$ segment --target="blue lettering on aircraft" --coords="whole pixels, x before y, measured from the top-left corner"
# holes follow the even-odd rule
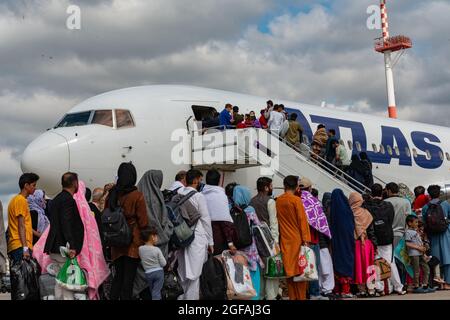
[[[394,149],[391,155],[387,150],[384,154],[380,152],[369,151],[367,147],[367,136],[363,125],[361,122],[338,119],[315,115],[311,115],[311,122],[325,125],[327,129],[335,129],[337,139],[341,139],[340,128],[349,128],[352,134],[353,148],[353,154],[359,153],[355,142],[359,142],[362,151],[366,152],[373,163],[386,164],[390,164],[393,158],[398,159],[401,166],[412,166],[412,158],[409,145],[403,133],[399,128],[386,126],[381,126],[382,139],[381,143],[385,149],[389,146]],[[431,143],[441,143],[440,139],[433,134],[415,131],[411,133],[411,137],[414,144],[418,149],[424,152],[430,151],[431,156],[430,160],[427,156],[420,155],[414,160],[419,167],[426,169],[435,169],[440,167],[444,163],[441,157],[442,151],[440,147]],[[313,132],[307,119],[299,109],[286,108],[287,113],[296,113],[298,117],[297,121],[301,124],[304,130],[304,134],[312,141],[313,136]],[[396,145],[398,148],[397,152],[395,149]]]
[[[440,139],[434,135],[429,133],[415,131],[411,133],[411,137],[416,147],[422,151],[425,152],[429,151],[431,155],[430,159],[423,155],[418,155],[415,161],[420,167],[427,169],[435,169],[440,167],[443,163],[443,159],[441,158],[442,150],[441,148],[432,143],[441,143]],[[429,140],[430,144],[425,140]]]

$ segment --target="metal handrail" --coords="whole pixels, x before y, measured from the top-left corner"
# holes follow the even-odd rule
[[[312,161],[311,158],[304,157],[298,150],[297,152],[297,147],[284,139],[282,141],[295,152],[299,155],[306,159],[306,161],[310,162],[318,166],[326,171],[330,174],[335,175],[337,173],[341,174],[353,189],[362,193],[370,191],[370,189],[343,171],[327,161],[323,158],[312,152],[310,147],[303,143],[302,144],[308,147],[309,155],[313,155],[321,161]],[[269,131],[269,133],[279,139],[282,139],[278,134],[273,131]]]

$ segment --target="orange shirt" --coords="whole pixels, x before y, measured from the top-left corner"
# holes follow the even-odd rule
[[[25,233],[27,245],[29,249],[33,249],[33,235],[32,222],[29,208],[28,203],[26,198],[20,194],[19,194],[12,198],[8,207],[8,219],[9,235],[8,252],[15,250],[22,247],[22,245],[19,234],[19,228],[18,217],[21,216],[23,217],[25,225]]]
[[[280,243],[285,271],[288,278],[298,275],[298,258],[301,246],[303,243],[311,241],[309,226],[306,214],[301,199],[293,194],[286,193],[277,198],[276,204],[278,221],[280,234]]]

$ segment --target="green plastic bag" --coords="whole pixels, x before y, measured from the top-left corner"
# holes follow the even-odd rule
[[[275,278],[273,279],[281,278],[285,278],[286,276],[281,253],[279,254],[268,258],[267,261],[265,271],[265,277],[268,278]]]
[[[83,292],[88,288],[86,277],[83,271],[80,267],[76,258],[71,259],[67,258],[66,262],[60,270],[56,278],[57,283],[61,286],[70,291]]]

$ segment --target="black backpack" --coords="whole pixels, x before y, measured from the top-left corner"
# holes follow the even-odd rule
[[[389,215],[394,216],[394,210],[393,206],[389,203],[385,201],[379,200],[370,200],[365,202],[364,201],[364,206],[371,214],[373,218],[373,224],[375,235],[377,240],[377,244],[382,246],[386,245],[390,245],[393,243],[394,235],[391,218],[389,220]]]
[[[429,203],[428,207],[426,220],[425,227],[426,232],[431,235],[436,235],[444,233],[448,229],[449,223],[446,218],[440,202],[436,203]]]
[[[195,237],[195,227],[201,215],[192,204],[188,201],[193,195],[197,193],[195,190],[186,195],[176,194],[166,205],[169,218],[173,225],[173,233],[170,240],[172,246],[177,249],[188,247],[193,241]]]
[[[202,273],[200,277],[200,284],[201,296],[202,300],[221,300],[219,301],[227,300],[227,279],[223,265],[219,260],[211,255],[209,255],[208,260],[204,264],[202,269]]]
[[[237,241],[235,245],[237,249],[242,249],[246,248],[251,245],[253,241],[251,228],[248,222],[247,216],[245,212],[245,207],[240,207],[233,203],[230,213],[232,217],[236,230],[237,234]]]
[[[115,211],[110,208],[106,208],[101,216],[102,234],[105,246],[112,247],[126,247],[130,245],[132,241],[132,233],[124,215],[123,209],[119,206]]]
[[[178,190],[182,188],[181,187],[174,190],[169,190],[167,189],[162,191],[163,196],[164,200],[165,203],[169,203],[172,199],[174,196],[178,194]]]

